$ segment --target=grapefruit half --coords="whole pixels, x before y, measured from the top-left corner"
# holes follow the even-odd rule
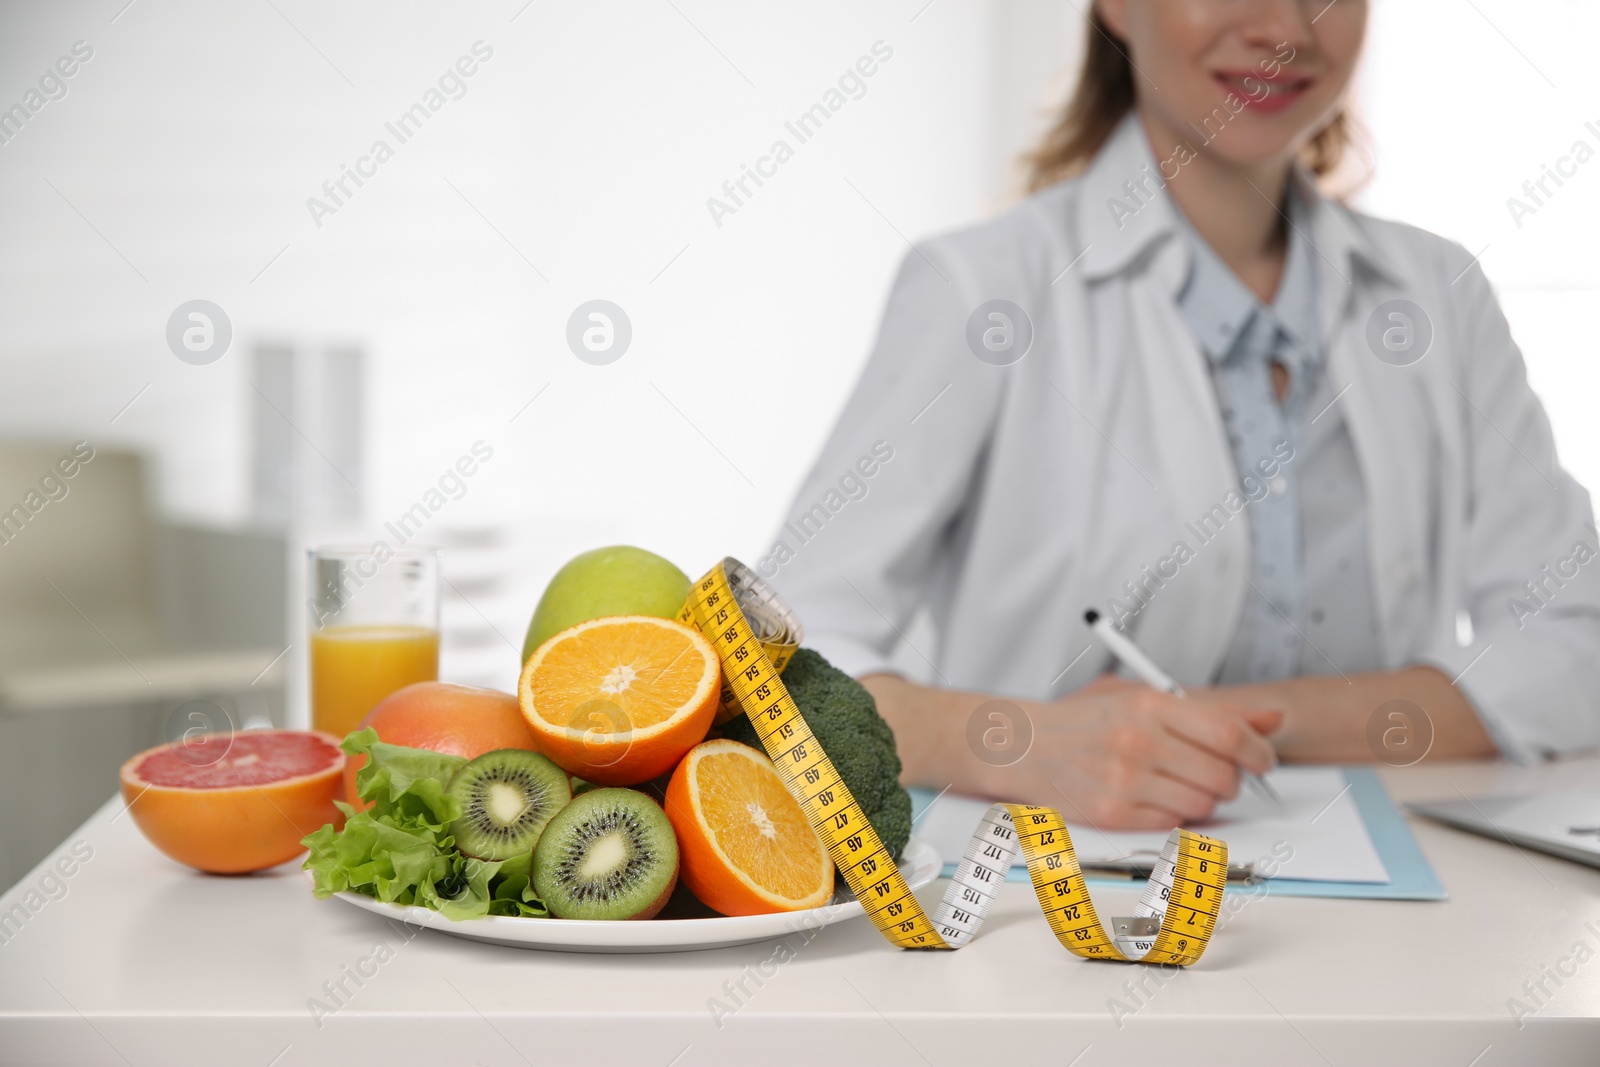
[[[284,730],[201,734],[152,748],[129,759],[120,770],[121,791],[136,824],[153,845],[172,859],[205,872],[233,875],[265,869],[289,861],[304,851],[301,839],[327,823],[342,826],[344,817],[333,802],[342,795],[345,757],[336,738],[321,732]]]

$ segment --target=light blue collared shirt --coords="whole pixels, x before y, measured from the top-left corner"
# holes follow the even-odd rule
[[[1366,537],[1366,493],[1354,447],[1324,375],[1325,358],[1316,320],[1318,266],[1303,202],[1290,190],[1290,228],[1284,271],[1273,304],[1265,307],[1184,220],[1193,253],[1191,272],[1178,302],[1207,357],[1216,396],[1245,496],[1251,548],[1249,581],[1244,610],[1216,683],[1237,684],[1312,674],[1380,670]],[[1276,361],[1289,372],[1289,388],[1281,406],[1275,397],[1269,368]]]

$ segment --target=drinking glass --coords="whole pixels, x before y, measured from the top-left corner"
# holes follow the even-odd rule
[[[310,663],[311,715],[314,728],[342,738],[385,696],[415,682],[438,679],[440,595],[440,559],[436,548],[412,547],[392,550],[380,542],[372,547],[326,546],[309,551]]]

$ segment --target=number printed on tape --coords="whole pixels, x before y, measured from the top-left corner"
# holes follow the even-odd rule
[[[1170,833],[1125,933],[1108,934],[1095,912],[1065,822],[1057,810],[1037,805],[994,804],[977,827],[933,917],[925,912],[778,677],[803,637],[792,610],[746,566],[728,557],[696,583],[678,618],[702,631],[718,651],[724,675],[723,703],[718,722],[743,713],[751,720],[768,755],[874,925],[892,944],[913,949],[958,949],[978,932],[1019,853],[1051,931],[1070,953],[1089,959],[1192,965],[1201,957],[1215,928],[1228,868],[1226,843],[1179,827]]]

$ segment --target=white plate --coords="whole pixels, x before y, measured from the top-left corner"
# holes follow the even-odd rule
[[[465,938],[508,946],[563,951],[609,953],[660,952],[722,948],[776,939],[792,933],[860,917],[865,912],[842,883],[833,903],[818,909],[756,916],[693,918],[660,918],[649,921],[602,921],[496,916],[454,921],[429,908],[385,903],[356,892],[340,892],[335,896],[369,912]],[[907,843],[899,868],[913,890],[935,881],[942,869],[942,860],[932,846],[913,836]]]

